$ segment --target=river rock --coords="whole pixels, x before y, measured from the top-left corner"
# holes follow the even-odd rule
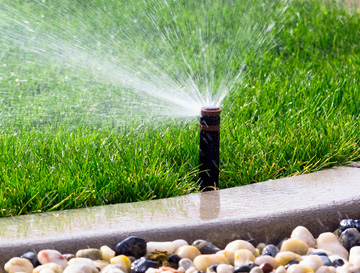
[[[104,260],[94,260],[93,262],[95,267],[99,269],[100,269],[100,271],[104,269],[108,264],[109,266],[109,262],[108,262]]]
[[[215,254],[224,255],[226,257],[230,264],[234,265],[234,263],[235,253],[232,251],[224,250],[222,250],[218,252]]]
[[[280,265],[282,265],[284,266],[290,262],[290,261],[295,260],[296,260],[300,262],[302,259],[303,258],[299,255],[295,253],[288,251],[281,251],[283,252],[279,252],[275,257],[276,262]]]
[[[174,240],[173,242],[175,246],[176,250],[175,248],[175,252],[179,247],[186,245],[188,245],[188,242],[186,240],[180,239],[176,239],[178,240]]]
[[[138,259],[146,254],[146,250],[147,244],[145,240],[143,238],[135,236],[130,236],[119,243],[117,244],[115,249],[116,255],[121,255],[132,256]]]
[[[169,254],[174,254],[176,249],[176,245],[172,242],[148,242],[147,245],[147,252],[145,253],[149,254],[155,252],[155,250],[161,251],[165,251]]]
[[[318,248],[321,248],[331,252],[334,254],[338,255],[347,260],[348,258],[348,252],[341,244],[334,234],[330,232],[326,232],[321,234],[320,234],[317,240],[317,244]]]
[[[244,240],[236,240],[232,242],[228,243],[224,250],[235,252],[237,250],[242,249],[246,249],[250,250],[253,254],[255,257],[256,255],[256,251],[254,246],[250,243]]]
[[[195,247],[191,245],[184,245],[186,246],[182,246],[177,249],[176,252],[177,255],[182,258],[188,258],[192,260],[194,260],[194,258],[202,254],[201,253],[196,247]]]
[[[95,266],[91,266],[87,264],[74,264],[67,266],[63,272],[64,273],[98,273],[98,271],[96,267]]]
[[[94,266],[94,261],[92,259],[79,257],[80,258],[75,258],[71,259],[68,263],[68,265],[77,264],[86,264],[92,266]]]
[[[334,267],[322,266],[318,268],[315,273],[335,273],[336,271]]]
[[[234,267],[232,265],[228,264],[219,264],[216,268],[216,272],[219,273],[233,273],[234,271]]]
[[[259,267],[263,272],[264,273],[268,273],[272,272],[273,268],[271,265],[272,264],[266,263],[264,263],[259,266]]]
[[[242,265],[240,266],[235,266],[234,269],[233,273],[247,273],[251,271],[251,270],[250,266],[246,265]]]
[[[136,260],[131,264],[130,273],[145,273],[148,268],[156,268],[158,267],[158,263],[147,259],[148,258],[142,257]]]
[[[22,258],[28,259],[32,264],[33,264],[34,268],[39,265],[41,264],[38,261],[36,253],[32,252],[27,252],[25,253],[19,257]]]
[[[352,219],[344,219],[339,223],[339,227],[337,231],[338,231],[338,235],[340,238],[341,233],[347,229],[350,228],[356,228],[355,221]]]
[[[200,271],[196,271],[198,270],[194,267],[191,267],[184,272],[186,273],[193,273],[198,272]]]
[[[351,248],[349,256],[349,262],[354,264],[354,265],[359,261],[360,261],[359,259],[360,255],[360,246],[356,246],[352,248]],[[360,267],[360,262],[359,265]]]
[[[191,267],[193,267],[193,261],[191,259],[187,258],[182,258],[179,262],[179,267],[181,267],[185,269],[186,270],[190,268]]]
[[[116,264],[118,267],[119,268],[126,273],[130,272],[131,265],[131,261],[130,260],[127,256],[123,255],[119,255],[110,259],[110,263],[112,264]]]
[[[250,273],[264,273],[262,269],[258,266],[254,266],[250,271]]]
[[[303,265],[298,264],[294,264],[292,265],[287,269],[287,273],[314,273],[314,271],[310,268]]]
[[[303,241],[295,239],[289,239],[283,241],[280,251],[290,251],[300,255],[304,255],[307,254],[309,246]]]
[[[51,269],[49,268],[45,268],[43,269],[38,273],[53,273],[55,272]]]
[[[360,245],[360,232],[355,228],[349,228],[344,231],[341,234],[339,238],[340,243],[349,251],[352,247]]]
[[[344,260],[340,258],[341,259],[336,259],[333,261],[332,262],[332,266],[336,268],[336,267],[343,266],[345,262],[344,261]]]
[[[284,266],[283,267],[282,265],[278,267],[275,271],[275,273],[286,273],[287,272]]]
[[[58,264],[54,263],[46,263],[48,264],[41,265],[36,267],[33,271],[33,273],[39,273],[44,270],[50,269],[52,272],[57,273],[62,273],[64,269],[63,267]]]
[[[102,255],[100,250],[95,248],[91,248],[87,249],[84,249],[78,250],[75,256],[78,258],[87,258],[93,260],[98,260],[102,258]]]
[[[240,249],[235,251],[234,262],[234,267],[244,265],[250,263],[248,262],[253,262],[255,259],[255,257],[251,251],[247,249]]]
[[[4,265],[4,269],[9,273],[23,272],[28,273],[32,273],[32,272],[34,268],[33,264],[27,259],[25,258],[21,258],[15,257],[11,259]]]
[[[199,250],[201,253],[202,254],[214,254],[221,250],[217,247],[211,242],[207,242],[209,241],[199,239],[199,240],[194,241],[192,245],[199,249]]]
[[[275,270],[279,265],[277,261],[276,261],[274,257],[267,255],[262,255],[260,256],[255,258],[254,263],[259,265],[265,263],[269,263]]]
[[[260,254],[264,255],[268,255],[274,257],[275,257],[278,252],[279,252],[279,249],[274,245],[272,244],[268,244],[270,245],[266,245],[262,250],[262,253]]]
[[[297,226],[292,232],[290,238],[300,240],[304,242],[308,245],[309,248],[315,248],[315,239],[309,230],[305,227],[301,226]]]
[[[37,255],[38,260],[42,265],[48,263],[54,263],[58,264],[64,268],[66,267],[68,263],[66,259],[59,251],[50,249],[45,249],[47,250],[41,250]]]
[[[100,273],[127,273],[122,270],[120,265],[116,264],[110,264],[108,265],[100,271],[102,272]]]
[[[208,267],[214,264],[229,264],[229,262],[224,255],[214,254],[208,254],[204,255],[200,255],[196,257],[195,258],[193,262],[194,264],[194,266],[197,270],[205,272],[207,268]]]
[[[115,251],[110,248],[109,246],[105,245],[103,246],[101,246],[100,250],[101,254],[101,258],[102,260],[110,262],[110,259],[114,257],[115,257]]]
[[[323,257],[327,259],[329,258],[327,257],[316,255],[308,255],[310,256],[303,257],[303,259],[299,264],[312,269],[314,272],[318,270],[317,269],[324,265],[322,257]]]

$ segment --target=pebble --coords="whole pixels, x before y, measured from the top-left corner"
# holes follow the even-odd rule
[[[360,268],[360,246],[356,246],[352,248],[351,248],[349,256],[349,262],[356,266]]]
[[[341,234],[339,238],[340,243],[344,246],[344,248],[348,250],[349,251],[352,247],[360,245],[360,232],[355,228],[349,228],[344,231]]]
[[[262,269],[260,267],[257,266],[253,267],[250,271],[250,273],[264,273]]]
[[[300,240],[294,239],[289,239],[283,241],[280,251],[290,251],[300,255],[304,255],[307,254],[309,248],[307,244],[307,243],[304,242]]]
[[[44,270],[48,271],[49,270],[50,270],[55,273],[62,273],[64,269],[63,268],[63,267],[58,264],[54,263],[46,263],[48,264],[41,265],[34,268],[33,273],[39,273]]]
[[[126,273],[130,272],[131,265],[131,261],[130,260],[127,256],[123,255],[119,255],[110,259],[110,264],[116,264],[118,267],[119,268]]]
[[[259,267],[263,272],[264,273],[268,273],[272,272],[273,268],[269,263],[264,263],[259,266]]]
[[[156,268],[158,267],[158,263],[147,259],[148,258],[142,257],[136,260],[131,264],[130,273],[144,273],[149,268]]]
[[[296,260],[300,262],[302,259],[303,258],[299,255],[295,253],[288,251],[281,251],[283,252],[279,252],[275,257],[276,262],[280,265],[282,265],[284,266],[290,262],[290,261],[295,260]]]
[[[305,257],[304,257],[302,261],[299,264],[310,268],[315,272],[317,269],[324,265],[322,257],[327,259],[329,258],[325,256],[314,255],[310,255]]]
[[[254,263],[259,265],[265,263],[269,263],[274,269],[278,268],[279,264],[278,263],[275,259],[274,257],[267,255],[262,255],[260,256],[255,258]]]
[[[92,259],[86,258],[75,258],[71,259],[68,263],[68,265],[77,264],[86,264],[92,266],[94,266],[94,261]]]
[[[29,260],[33,265],[35,267],[39,265],[40,265],[39,261],[38,261],[36,253],[32,252],[28,252],[24,253],[24,254],[20,256],[20,258],[24,258]]]
[[[97,260],[93,261],[94,265],[96,268],[100,269],[100,271],[105,268],[105,267],[109,265],[109,262],[108,262],[104,260]]]
[[[186,245],[188,245],[188,242],[182,239],[176,239],[178,240],[174,240],[173,242],[175,246],[176,250],[175,248],[175,252],[179,247]]]
[[[234,269],[234,267],[232,265],[228,264],[219,264],[216,268],[216,272],[219,273],[233,273]]]
[[[182,258],[179,262],[179,267],[181,267],[185,269],[186,270],[190,268],[191,267],[193,267],[193,261],[191,259],[187,258]]]
[[[32,272],[34,268],[33,264],[27,259],[25,258],[21,258],[15,257],[11,259],[4,265],[5,272],[6,271],[9,273],[23,272],[28,273],[32,273]]]
[[[145,240],[143,238],[135,236],[130,236],[122,241],[116,245],[115,249],[116,255],[121,255],[132,256],[138,259],[146,254],[146,250],[147,244]]]
[[[67,266],[63,272],[64,273],[98,273],[98,271],[96,267],[95,266],[91,266],[87,264],[72,264],[68,266]]]
[[[250,266],[246,265],[242,265],[240,266],[236,266],[234,269],[233,273],[239,273],[243,272],[246,273],[250,272],[251,269]]]
[[[93,260],[98,260],[102,258],[102,255],[100,250],[95,248],[90,248],[88,249],[82,249],[78,251],[77,252],[75,256],[78,258],[87,258]]]
[[[229,262],[225,256],[224,255],[214,254],[206,254],[204,255],[200,255],[196,257],[195,258],[193,262],[196,269],[200,271],[204,271],[205,272],[207,268],[208,267],[214,264],[229,264]]]
[[[147,245],[147,249],[146,253],[149,254],[155,252],[156,250],[159,251],[165,251],[169,254],[174,254],[176,249],[176,245],[172,242],[148,242]]]
[[[188,258],[192,260],[194,260],[197,256],[201,255],[201,252],[195,246],[189,245],[184,245],[186,246],[182,246],[177,249],[176,252],[177,255],[182,258]]]
[[[315,273],[334,273],[337,271],[330,268],[332,267],[330,267],[326,266],[322,266],[318,268]]]
[[[267,246],[265,243],[261,242],[262,243],[259,243],[256,245],[256,249],[258,249],[259,253],[262,253],[264,248]]]
[[[331,252],[334,254],[338,255],[347,260],[348,258],[348,252],[341,244],[337,238],[333,233],[329,232],[325,232],[325,233],[320,234],[317,240],[317,244],[318,248],[321,248]]]
[[[222,251],[217,252],[217,254],[224,255],[227,259],[229,262],[229,263],[233,265],[234,263],[234,261],[235,255],[233,251],[224,250],[220,250]]]
[[[199,239],[199,240],[194,241],[192,245],[199,249],[199,250],[201,253],[202,254],[214,254],[221,250],[211,242],[210,242],[203,240]]]
[[[345,219],[341,220],[341,221],[339,225],[339,227],[337,231],[338,231],[338,235],[340,238],[341,233],[347,229],[350,228],[356,228],[356,225],[354,220],[352,219]]]
[[[301,226],[297,226],[292,232],[290,238],[300,240],[304,242],[308,245],[309,248],[315,248],[315,243],[316,243],[315,239],[309,230],[305,227]]]
[[[298,264],[294,264],[292,265],[287,269],[287,273],[314,273],[314,271],[310,268],[303,265]]]
[[[114,250],[112,250],[109,246],[105,245],[100,248],[101,255],[101,259],[106,261],[110,262],[111,258],[115,257],[115,253],[116,254]]]
[[[279,266],[275,271],[275,273],[286,273],[287,272],[284,266]]]
[[[66,259],[60,252],[56,250],[47,249],[45,250],[41,250],[37,255],[38,260],[42,265],[48,263],[54,263],[58,264],[64,268],[66,267],[68,263]]]
[[[279,250],[275,245],[271,244],[267,245],[262,249],[262,255],[268,255],[273,257],[277,256],[276,255],[279,251]]]
[[[255,257],[256,255],[256,251],[254,246],[250,243],[244,240],[236,240],[234,241],[229,243],[225,248],[225,250],[226,250],[234,252],[237,250],[242,249],[246,249],[250,250],[253,254]]]
[[[116,264],[110,264],[108,265],[100,271],[102,272],[100,273],[125,273],[121,268],[121,266]]]
[[[251,251],[247,249],[240,249],[235,251],[234,264],[235,266],[239,266],[247,264],[250,262],[253,262],[255,259],[255,257]]]

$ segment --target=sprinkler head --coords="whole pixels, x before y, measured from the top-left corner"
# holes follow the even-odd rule
[[[200,178],[201,190],[204,191],[214,190],[218,188],[219,168],[219,153],[220,131],[220,118],[221,108],[217,107],[205,107],[201,109],[200,128],[200,148],[199,152],[200,170]]]

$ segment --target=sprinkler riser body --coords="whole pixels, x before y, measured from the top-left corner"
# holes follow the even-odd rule
[[[200,186],[202,191],[205,191],[217,189],[219,187],[218,183],[219,177],[219,156],[220,134],[220,116],[221,108],[205,108],[201,110],[200,127],[200,140],[199,161],[200,165],[199,170]]]

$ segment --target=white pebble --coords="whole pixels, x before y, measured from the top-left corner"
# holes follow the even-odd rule
[[[219,273],[232,273],[234,271],[234,267],[232,265],[226,264],[219,264],[217,267],[216,272]]]
[[[98,273],[98,271],[96,267],[95,266],[91,266],[86,264],[74,264],[67,266],[63,272],[64,273]]]
[[[46,263],[48,264],[41,265],[36,267],[33,271],[33,273],[40,273],[40,271],[47,269],[49,269],[53,271],[55,273],[62,273],[64,269],[64,268],[59,265],[55,263]]]
[[[76,264],[88,264],[86,265],[94,266],[94,261],[88,258],[84,258],[78,257],[80,258],[72,258],[68,263],[69,265]]]
[[[301,226],[297,226],[292,232],[290,238],[300,240],[304,242],[308,245],[309,248],[315,248],[315,239],[309,230],[305,227]]]
[[[314,272],[323,265],[323,261],[320,256],[316,255],[311,255],[303,257],[303,260],[298,264],[311,268]]]
[[[253,254],[254,256],[258,255],[256,253],[255,247],[250,243],[244,240],[236,240],[234,241],[229,243],[225,248],[225,250],[236,252],[234,251],[241,249],[246,249],[250,250]]]
[[[193,267],[193,261],[191,259],[187,258],[183,258],[179,261],[178,265],[186,270],[190,268],[191,267]]]
[[[42,250],[38,253],[37,257],[40,264],[53,263],[51,262],[58,264],[64,268],[67,266],[68,262],[60,252],[56,250],[46,249],[48,250]]]
[[[147,254],[151,254],[149,253],[155,252],[155,250],[162,251],[166,251],[169,255],[174,254],[176,249],[176,245],[172,242],[148,242],[147,245]]]
[[[239,266],[247,264],[250,262],[253,262],[255,259],[255,257],[251,251],[247,249],[240,249],[235,251],[234,262],[234,266]]]
[[[263,273],[263,270],[258,266],[253,267],[250,271],[250,273]]]
[[[115,257],[115,251],[114,251],[109,247],[105,245],[101,247],[100,250],[102,258],[102,260],[109,262],[111,258]]]
[[[121,265],[115,264],[110,264],[106,266],[101,272],[102,273],[126,273],[121,269]]]
[[[338,255],[347,260],[348,258],[348,252],[341,244],[334,234],[330,232],[326,232],[321,234],[320,234],[317,240],[317,244],[318,248],[322,248],[333,253],[334,254]]]
[[[178,240],[174,240],[173,242],[175,246],[175,252],[179,247],[183,246],[188,245],[188,242],[182,239],[176,239]]]

